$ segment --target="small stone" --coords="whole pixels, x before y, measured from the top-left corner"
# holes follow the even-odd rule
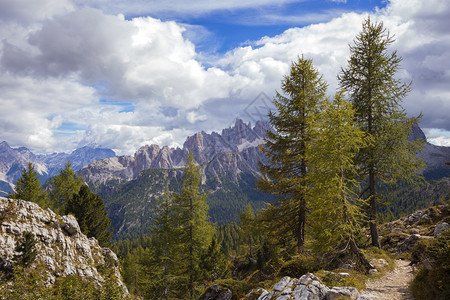
[[[346,298],[356,300],[359,295],[359,293],[357,289],[353,287],[333,287],[333,288],[329,290],[326,294],[326,300],[332,300]]]

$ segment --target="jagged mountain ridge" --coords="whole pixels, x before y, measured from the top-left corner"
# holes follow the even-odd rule
[[[25,147],[14,148],[10,147],[6,141],[0,142],[0,196],[5,196],[12,192],[16,181],[20,178],[22,169],[27,168],[29,161],[33,164],[37,172],[40,176],[41,183],[43,183],[49,178],[58,174],[59,170],[62,169],[69,159],[72,164],[73,169],[77,170],[95,160],[115,156],[114,150],[103,148],[94,148],[86,146],[75,150],[71,153],[56,153],[45,155],[35,155],[30,150]]]
[[[112,179],[128,180],[137,178],[141,171],[154,168],[167,169],[183,168],[188,155],[192,151],[195,160],[202,168],[203,176],[214,176],[227,174],[235,179],[240,172],[258,174],[258,161],[264,161],[263,155],[259,150],[259,145],[263,143],[263,139],[270,127],[267,122],[258,121],[252,129],[250,122],[246,124],[240,119],[236,119],[234,126],[223,130],[221,134],[214,132],[210,134],[203,131],[188,137],[181,148],[161,147],[157,145],[147,145],[139,148],[133,156],[119,156],[91,162],[77,173],[89,183],[96,185]]]
[[[271,128],[269,122],[258,121],[252,129],[251,123],[246,124],[238,118],[233,126],[222,130],[221,134],[214,132],[210,134],[203,131],[197,133],[187,138],[182,148],[172,148],[167,146],[147,145],[140,148],[131,156],[125,156],[111,157],[103,160],[95,161],[84,167],[77,173],[89,183],[96,185],[112,179],[129,180],[137,178],[140,172],[147,169],[174,169],[184,167],[189,152],[192,152],[196,161],[202,168],[203,179],[201,183],[205,183],[205,176],[217,176],[227,174],[236,180],[239,173],[250,173],[254,175],[259,175],[259,161],[266,162],[265,158],[259,149],[259,145],[264,143],[264,139],[267,130]],[[450,176],[450,167],[444,165],[450,160],[450,147],[438,146],[426,142],[426,136],[419,126],[414,126],[411,133],[411,140],[421,139],[426,143],[421,156],[427,164],[424,174],[427,179],[436,179]]]

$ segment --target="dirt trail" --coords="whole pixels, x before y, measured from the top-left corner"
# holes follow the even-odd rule
[[[408,288],[410,282],[413,278],[412,268],[409,265],[410,262],[405,260],[396,260],[396,267],[394,270],[387,273],[382,277],[377,279],[374,279],[368,282],[365,289],[360,294],[368,294],[374,296],[374,299],[397,300],[412,300],[413,298],[411,293]]]

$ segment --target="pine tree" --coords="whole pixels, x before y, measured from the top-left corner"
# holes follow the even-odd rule
[[[311,160],[311,176],[315,182],[313,190],[315,196],[311,219],[313,220],[313,235],[316,241],[316,252],[335,252],[340,247],[354,255],[361,268],[366,271],[372,267],[356,244],[355,236],[360,230],[359,226],[364,216],[360,210],[363,202],[356,193],[358,183],[355,179],[357,168],[354,162],[355,154],[365,145],[364,134],[355,124],[354,113],[351,104],[343,99],[343,93],[337,93],[332,103],[328,103],[321,115],[319,134],[312,147],[315,154]]]
[[[315,137],[317,129],[317,116],[322,108],[322,104],[326,98],[325,94],[327,85],[314,67],[310,59],[299,58],[297,62],[292,63],[289,76],[285,76],[282,82],[281,88],[285,96],[277,92],[273,102],[276,107],[276,113],[270,111],[269,118],[273,130],[267,132],[266,144],[262,149],[268,160],[268,164],[259,166],[264,176],[257,183],[261,190],[273,193],[277,196],[277,204],[268,206],[265,213],[273,232],[277,236],[284,236],[288,239],[294,239],[297,243],[298,252],[302,250],[305,240],[305,230],[307,215],[308,203],[311,199],[310,194],[311,183],[308,177],[308,164],[312,154],[310,147],[310,143]]]
[[[356,113],[356,118],[358,125],[373,141],[367,146],[361,149],[356,158],[356,164],[360,167],[359,171],[360,177],[367,183],[361,196],[368,200],[370,206],[368,211],[372,243],[375,247],[380,247],[377,228],[377,204],[378,198],[377,187],[383,183],[394,184],[399,181],[413,182],[419,178],[418,171],[424,167],[423,163],[417,156],[417,152],[422,148],[423,143],[419,141],[408,141],[412,126],[418,122],[419,118],[408,118],[400,103],[410,90],[410,84],[403,83],[395,77],[400,65],[401,59],[396,52],[388,53],[388,46],[392,44],[394,40],[381,23],[372,23],[370,18],[364,21],[362,31],[357,35],[354,46],[350,46],[351,56],[346,69],[342,69],[338,77],[341,85],[349,94]]]
[[[15,193],[9,195],[10,198],[15,199],[21,199],[27,201],[35,202],[43,208],[47,207],[48,203],[47,198],[47,193],[41,189],[41,186],[39,180],[39,176],[35,170],[33,165],[30,161],[28,164],[28,169],[22,169],[22,176],[17,181],[15,189]]]
[[[15,249],[16,252],[20,254],[14,254],[13,260],[18,264],[24,267],[28,267],[35,260],[37,255],[36,250],[35,241],[35,237],[33,233],[26,231],[23,234],[23,236],[16,246]]]
[[[89,237],[95,237],[101,246],[107,246],[113,233],[109,230],[112,221],[107,217],[107,212],[101,197],[91,192],[87,185],[82,185],[78,193],[73,196],[69,201],[66,207],[66,214],[72,213],[76,218],[80,226],[81,231]]]
[[[227,259],[221,251],[219,246],[215,237],[213,237],[210,245],[206,251],[202,255],[200,261],[200,267],[202,274],[202,278],[209,282],[213,282],[216,280],[225,278],[228,272],[228,263]]]
[[[190,299],[195,299],[195,294],[194,285],[200,272],[198,267],[201,254],[209,245],[215,230],[209,221],[208,210],[208,205],[205,200],[207,196],[207,193],[200,194],[200,169],[195,163],[192,152],[190,153],[184,171],[184,176],[181,193],[179,194],[174,194],[174,205],[177,230],[176,234],[178,236],[180,248],[179,269],[186,275],[187,287]]]
[[[53,183],[53,187],[50,193],[50,199],[52,207],[55,211],[59,211],[64,212],[66,207],[67,203],[72,199],[73,195],[78,193],[83,183],[82,178],[77,176],[72,168],[70,161],[67,161],[65,168],[60,170],[59,174],[52,179]]]

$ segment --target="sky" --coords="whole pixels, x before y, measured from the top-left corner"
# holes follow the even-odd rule
[[[212,132],[231,126],[237,117],[253,124],[267,114],[272,99],[291,63],[301,56],[311,59],[328,84],[328,95],[333,95],[338,90],[337,73],[348,65],[349,47],[362,27],[363,20],[370,16],[372,20],[383,23],[396,40],[389,49],[403,58],[397,77],[405,82],[412,82],[412,90],[401,104],[409,116],[423,115],[420,125],[432,144],[450,146],[450,1],[432,0],[393,0],[389,1],[337,0],[316,1],[312,0],[224,0],[220,1],[200,0],[0,0],[0,141],[6,141],[13,147],[25,146],[37,153],[68,152],[85,145],[111,148],[121,155],[133,154],[139,147],[148,144],[182,146],[187,136],[199,131]]]

